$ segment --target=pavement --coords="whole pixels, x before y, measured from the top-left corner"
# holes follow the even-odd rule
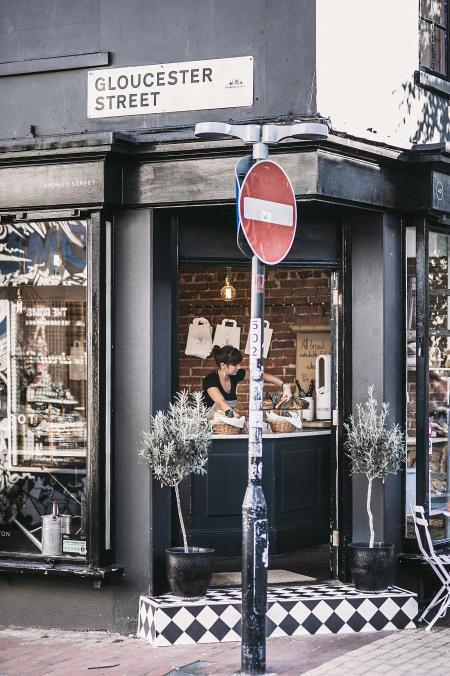
[[[0,629],[0,676],[117,676],[194,676],[213,675],[232,676],[240,671],[240,643],[232,643],[156,648],[135,637],[101,632],[73,632],[57,630],[10,628]],[[267,672],[273,675],[284,674],[296,676],[303,674],[314,676],[355,676],[388,673],[392,676],[407,674],[434,676],[448,676],[450,672],[450,626],[437,626],[429,633],[422,629],[387,632],[276,638],[267,641]]]

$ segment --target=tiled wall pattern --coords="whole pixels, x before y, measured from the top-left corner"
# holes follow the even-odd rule
[[[350,585],[344,585],[334,581],[317,584],[294,586],[269,586],[268,591],[268,607],[266,619],[266,638],[286,636],[301,636],[319,634],[343,634],[363,632],[392,631],[403,629],[414,629],[418,608],[416,594],[394,587],[379,593],[360,592]],[[169,594],[158,597],[140,597],[137,636],[156,646],[164,646],[239,641],[241,636],[241,588],[236,588],[210,589],[205,598],[197,601],[184,601]]]

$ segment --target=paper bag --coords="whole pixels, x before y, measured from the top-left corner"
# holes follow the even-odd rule
[[[238,349],[240,346],[240,338],[241,328],[237,326],[237,322],[233,320],[224,319],[221,324],[217,324],[214,336],[213,344],[222,347],[226,345],[230,345]]]
[[[264,358],[267,358],[271,342],[273,331],[270,327],[270,323],[265,320],[264,323]],[[247,337],[247,341],[245,349],[245,354],[250,354],[250,345],[249,347],[250,332]]]
[[[185,351],[186,355],[198,357],[204,359],[210,355],[212,348],[212,328],[208,320],[202,317],[198,317],[193,319],[192,323],[189,326],[188,336]]]

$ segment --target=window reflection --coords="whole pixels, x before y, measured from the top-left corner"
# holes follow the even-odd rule
[[[431,70],[437,74],[447,77],[447,33],[448,31],[447,4],[446,0],[421,0],[420,5],[420,39],[419,43],[420,51],[420,65]]]
[[[450,254],[448,236],[430,232],[429,241],[429,265],[428,270],[429,292],[429,433],[429,454],[430,530],[435,540],[450,537],[449,524],[449,469],[448,456],[449,452],[448,439],[450,381],[450,318],[448,310],[448,300],[450,293],[449,266]]]
[[[85,555],[85,501],[87,393],[86,330],[86,223],[79,221],[49,221],[45,222],[0,225],[0,550],[38,553],[43,517],[55,513],[50,525],[59,530],[60,546],[51,554]]]
[[[416,229],[411,227],[406,229],[406,278],[407,300],[406,314],[407,318],[407,373],[406,414],[406,454],[406,482],[405,509],[407,525],[406,531],[407,537],[414,537],[414,528],[410,506],[416,504],[416,372],[416,249]]]

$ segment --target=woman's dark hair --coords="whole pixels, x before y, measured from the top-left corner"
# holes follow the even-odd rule
[[[228,345],[221,347],[214,345],[211,353],[216,363],[216,365],[220,367],[220,364],[223,363],[228,366],[229,365],[237,365],[241,363],[242,359],[242,355],[240,351],[236,348],[232,346]]]

